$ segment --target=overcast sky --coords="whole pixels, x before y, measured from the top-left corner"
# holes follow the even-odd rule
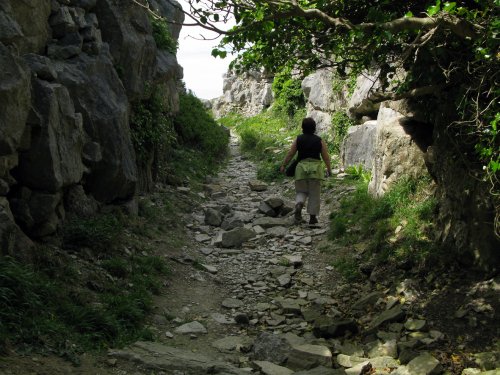
[[[222,95],[223,74],[227,71],[231,58],[222,59],[211,57],[212,48],[218,45],[220,39],[214,40],[198,40],[193,38],[201,39],[200,34],[204,35],[207,39],[214,35],[200,27],[183,26],[181,32],[179,39],[179,48],[177,54],[177,58],[184,71],[184,80],[187,88],[194,92],[198,98],[207,99],[211,99]]]

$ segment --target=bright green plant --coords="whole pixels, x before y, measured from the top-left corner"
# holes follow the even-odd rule
[[[275,75],[272,86],[274,94],[275,100],[273,105],[273,109],[279,112],[283,112],[292,118],[298,110],[304,108],[305,104],[305,100],[302,88],[301,87],[301,79],[292,77],[291,70],[287,68]]]
[[[347,129],[351,126],[355,124],[347,115],[344,111],[337,111],[333,113],[331,123],[331,134],[328,138],[334,138],[328,142],[330,151],[334,154],[339,155],[342,142],[347,134]]]
[[[172,36],[169,29],[167,21],[165,19],[161,18],[150,17],[153,33],[153,37],[155,41],[158,48],[169,52],[175,55],[177,52],[178,47],[178,43]]]
[[[181,143],[202,152],[204,157],[210,160],[217,160],[223,158],[227,150],[229,135],[228,131],[217,123],[208,113],[202,102],[192,94],[180,94],[180,110],[174,119],[174,126]]]
[[[434,254],[436,249],[432,236],[432,219],[435,213],[436,200],[427,190],[432,182],[426,178],[415,180],[405,178],[398,183],[381,198],[375,198],[369,195],[366,180],[357,179],[357,189],[347,197],[341,200],[340,210],[331,214],[331,219],[329,235],[330,240],[342,245],[361,243],[368,243],[368,249],[377,255],[380,261],[395,261],[407,259],[418,262]]]
[[[362,165],[358,165],[356,166],[350,166],[345,169],[345,173],[351,178],[353,179],[360,180],[364,183],[368,183],[370,181],[371,177],[371,173],[367,171],[364,170]]]
[[[148,84],[146,90],[149,98],[132,104],[131,129],[131,133],[132,139],[139,163],[147,163],[148,160],[156,158],[158,163],[162,160],[161,156],[165,154],[172,148],[176,141],[176,137],[171,116],[170,109],[167,104],[168,101],[166,88],[162,85],[154,85]]]

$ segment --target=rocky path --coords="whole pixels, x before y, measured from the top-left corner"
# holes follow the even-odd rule
[[[151,323],[158,333],[158,342],[140,342],[121,350],[110,350],[108,364],[115,367],[114,373],[191,375],[206,374],[326,375],[331,374],[434,374],[442,371],[442,363],[434,351],[442,342],[444,334],[432,328],[424,318],[412,314],[412,303],[417,298],[418,288],[408,280],[394,290],[384,289],[375,283],[352,285],[342,282],[329,262],[328,256],[319,250],[327,231],[326,209],[322,213],[319,227],[293,224],[292,181],[269,186],[256,180],[256,170],[254,164],[240,155],[234,138],[231,146],[232,156],[226,168],[206,185],[206,198],[200,210],[189,217],[187,228],[192,244],[171,258],[176,266],[167,293],[156,300],[158,310]],[[337,188],[334,196],[341,196],[344,188]],[[472,369],[466,374],[476,374],[482,370]]]

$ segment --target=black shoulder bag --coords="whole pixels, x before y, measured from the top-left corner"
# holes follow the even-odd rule
[[[298,158],[295,158],[290,165],[286,168],[285,172],[286,176],[290,177],[294,177],[296,168],[298,163]]]

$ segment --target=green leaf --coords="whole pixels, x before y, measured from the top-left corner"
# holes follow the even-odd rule
[[[405,18],[409,18],[414,16],[412,12],[411,11],[407,12],[404,16]]]
[[[452,13],[456,7],[456,2],[446,2],[445,4],[444,2],[443,10],[449,13]]]
[[[441,0],[437,0],[436,5],[432,6],[430,6],[427,10],[428,15],[431,17],[438,13],[441,9]]]

